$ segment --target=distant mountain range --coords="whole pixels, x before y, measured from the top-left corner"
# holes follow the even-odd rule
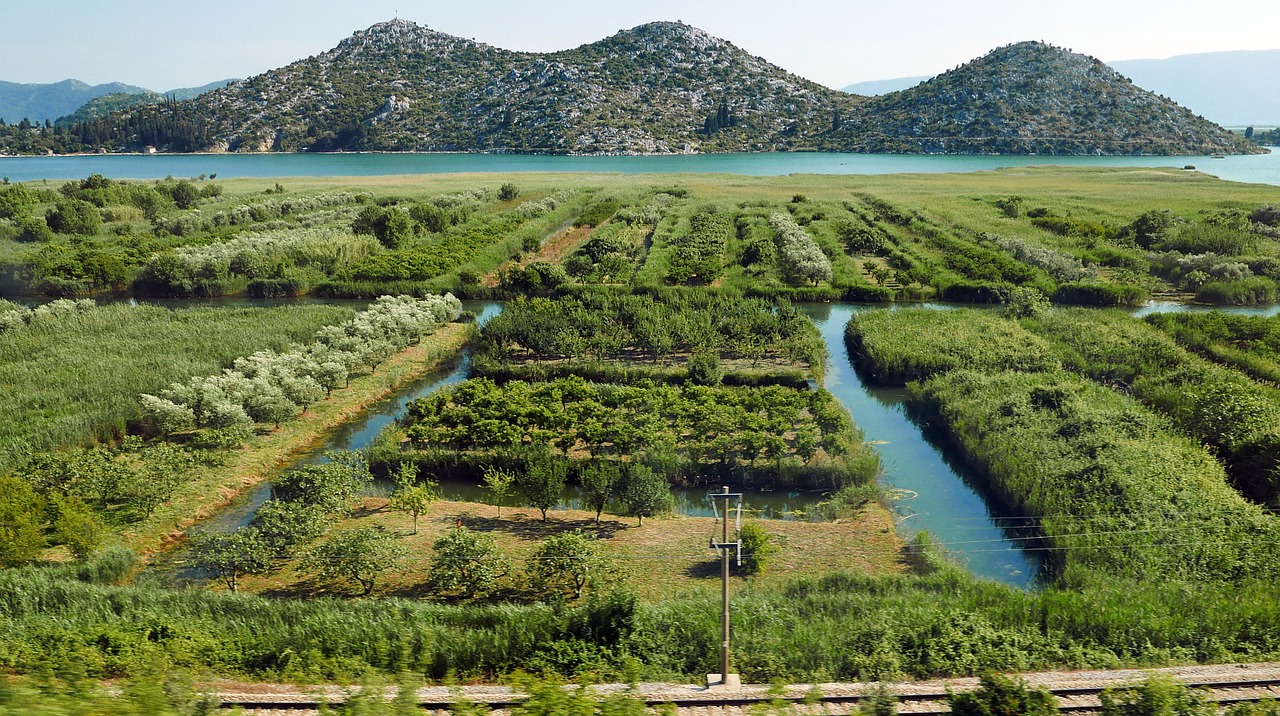
[[[1167,97],[1198,114],[1225,126],[1280,126],[1280,94],[1274,91],[1273,84],[1280,75],[1280,50],[1219,52],[1182,55],[1164,59],[1142,59],[1110,62],[1110,66],[1144,88]],[[925,75],[855,83],[843,88],[844,92],[861,95],[880,95],[911,88],[931,77]]]
[[[160,93],[144,88],[116,82],[91,86],[79,80],[69,79],[61,82],[46,84],[23,84],[0,81],[0,118],[9,123],[16,123],[25,118],[33,123],[42,124],[46,121],[55,121],[75,113],[94,101],[104,97],[115,97],[117,103],[111,109],[119,109],[124,96],[135,98],[134,104],[160,100],[168,96],[184,101],[210,90],[222,87],[236,80],[224,80],[196,88],[183,88]],[[99,116],[91,110],[79,117]]]
[[[578,154],[812,150],[923,153],[1152,154],[1252,153],[1257,147],[1163,98],[1139,88],[1097,60],[1037,42],[1012,44],[912,89],[875,98],[860,97],[830,89],[794,75],[725,41],[682,23],[652,22],[575,49],[551,53],[513,52],[396,19],[356,33],[334,49],[182,102],[119,108],[109,114],[44,131],[24,129],[0,136],[0,150],[13,152],[118,151],[153,146],[166,151],[469,151]]]

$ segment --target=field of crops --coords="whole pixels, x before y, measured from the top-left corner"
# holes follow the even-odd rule
[[[745,576],[735,588],[735,665],[748,680],[816,681],[976,674],[986,671],[1280,659],[1280,521],[1280,319],[1201,313],[1138,318],[1100,306],[1134,305],[1152,296],[1229,304],[1274,302],[1280,283],[1280,218],[1275,191],[1176,170],[1021,168],[967,175],[774,177],[561,175],[128,182],[92,176],[66,185],[0,185],[0,292],[0,312],[0,564],[0,671],[54,674],[69,664],[94,678],[145,674],[157,661],[222,676],[316,681],[413,672],[434,680],[500,678],[518,668],[587,679],[684,678],[715,671],[719,627],[709,565],[657,551],[673,487],[717,483],[826,491],[814,525],[757,529],[746,563],[782,552],[791,580]],[[903,548],[874,486],[881,460],[850,414],[822,386],[826,356],[819,334],[790,301],[901,303],[939,299],[1001,308],[878,307],[856,312],[845,337],[858,373],[871,384],[906,387],[908,415],[946,440],[1002,509],[1035,522],[1023,545],[1048,555],[1047,577],[1029,592],[977,580],[923,534]],[[284,457],[444,357],[424,333],[448,329],[448,351],[476,332],[471,379],[419,400],[364,453],[342,453],[279,475],[270,499],[233,534],[179,530],[275,471]],[[510,300],[480,331],[454,323],[460,305],[451,298],[381,300],[373,318],[317,303],[241,309],[44,300],[110,291],[125,296],[364,297],[443,294]],[[213,586],[178,591],[135,576],[135,559],[112,542],[160,547],[185,539]],[[452,511],[438,504],[434,479],[471,480],[487,502]],[[297,431],[353,375],[362,397]],[[582,510],[562,524],[551,515],[570,485]],[[605,539],[630,569],[611,567],[598,548]],[[635,574],[679,570],[668,582]],[[367,496],[376,473],[387,495]],[[404,378],[378,379],[383,364]]]

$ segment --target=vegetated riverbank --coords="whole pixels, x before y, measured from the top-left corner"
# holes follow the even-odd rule
[[[225,463],[204,471],[198,479],[185,483],[166,504],[160,507],[150,519],[136,526],[123,535],[124,544],[142,554],[150,554],[167,548],[183,538],[185,530],[203,521],[235,500],[237,496],[276,474],[290,458],[315,447],[331,431],[350,422],[368,406],[386,397],[402,386],[428,373],[456,355],[472,334],[470,324],[450,323],[417,344],[393,356],[375,372],[352,377],[349,387],[334,391],[330,399],[316,403],[297,419],[253,437],[243,447],[232,450]]]

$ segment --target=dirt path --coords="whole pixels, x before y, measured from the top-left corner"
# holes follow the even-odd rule
[[[499,282],[499,276],[504,269],[514,267],[522,268],[536,261],[544,261],[553,265],[562,263],[564,259],[580,246],[586,243],[595,228],[587,226],[581,227],[570,226],[546,239],[537,252],[525,255],[518,263],[507,262],[488,274],[482,279],[481,284],[486,287],[496,287]]]

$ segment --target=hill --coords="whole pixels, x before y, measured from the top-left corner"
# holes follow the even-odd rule
[[[227,86],[238,80],[228,79],[193,88],[180,88],[161,93],[144,90],[138,93],[119,92],[103,95],[90,100],[70,114],[59,118],[54,122],[58,125],[69,125],[86,122],[140,105],[152,105],[161,103],[167,99],[178,101],[192,99],[209,91]]]
[[[144,88],[118,83],[111,83],[92,86],[79,80],[69,79],[57,83],[47,84],[25,84],[0,81],[0,118],[10,123],[16,123],[25,118],[34,123],[42,123],[47,120],[51,121],[73,112],[90,100],[109,94],[120,93],[136,94],[149,92]]]
[[[1038,42],[1023,42],[999,48],[984,56],[909,89],[869,100],[861,114],[845,122],[839,134],[851,150],[873,152],[978,153],[1067,155],[1080,154],[1184,154],[1251,153],[1258,151],[1241,138],[1166,99],[1142,89],[1099,60]]]
[[[859,82],[843,87],[840,91],[856,95],[877,96],[908,89],[932,77],[933,76],[914,76]]]
[[[1031,42],[1010,46],[906,91],[872,99],[831,90],[794,75],[701,30],[676,22],[653,22],[574,49],[551,53],[515,52],[439,32],[398,18],[360,31],[326,52],[176,104],[137,106],[77,123],[61,132],[0,132],[0,149],[11,151],[121,151],[153,146],[169,151],[462,151],[575,154],[619,154],[799,150],[929,153],[1167,154],[1248,153],[1257,149],[1164,99],[1140,89],[1094,59]]]
[[[650,23],[572,50],[541,54],[511,52],[397,19],[357,33],[335,49],[200,98],[191,109],[208,122],[218,144],[229,150],[443,150],[575,153],[632,153],[789,148],[798,145],[808,124],[830,127],[834,109],[854,106],[858,101],[799,78],[700,30],[678,23]]]
[[[1280,126],[1280,96],[1268,89],[1280,65],[1280,50],[1200,53],[1176,56],[1164,59],[1140,59],[1109,62],[1111,68],[1128,77],[1137,85],[1166,97],[1217,123],[1228,126]],[[927,75],[860,82],[843,87],[841,91],[859,95],[881,95],[907,89],[927,80]]]

